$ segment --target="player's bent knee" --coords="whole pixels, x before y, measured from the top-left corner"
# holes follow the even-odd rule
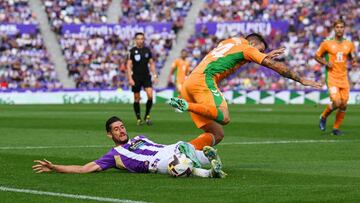
[[[224,133],[216,133],[215,135],[214,133],[215,140],[215,144],[216,144],[220,143],[223,139],[224,137]]]
[[[228,125],[226,124],[230,123],[230,118],[231,117],[225,116],[222,122],[223,125]]]

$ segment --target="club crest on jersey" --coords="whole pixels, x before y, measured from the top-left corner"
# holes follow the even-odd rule
[[[145,58],[149,58],[149,53],[145,53]]]
[[[141,59],[141,55],[140,54],[136,54],[135,56],[134,54],[134,58],[136,61],[140,61]]]

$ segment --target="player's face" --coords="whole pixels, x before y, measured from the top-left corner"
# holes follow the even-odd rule
[[[112,138],[116,143],[123,144],[127,142],[128,140],[128,135],[125,127],[123,123],[119,121],[117,121],[111,124],[111,131],[110,133]]]
[[[135,39],[136,46],[138,47],[142,47],[144,44],[145,39],[143,35],[137,35]]]
[[[187,56],[187,52],[186,51],[182,51],[181,53],[181,57],[184,58],[188,57]]]
[[[343,23],[339,23],[335,25],[335,35],[338,37],[343,37],[344,33],[345,27]]]
[[[261,52],[264,52],[265,50],[265,45],[262,43],[257,41],[253,41],[252,44],[253,47],[257,49]]]

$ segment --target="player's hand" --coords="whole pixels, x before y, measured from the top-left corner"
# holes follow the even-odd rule
[[[352,67],[359,67],[359,65],[356,60],[352,60]]]
[[[153,80],[153,83],[156,85],[158,82],[158,78],[156,76]]]
[[[305,79],[301,81],[301,85],[302,84],[305,86],[309,86],[313,87],[317,89],[321,89],[322,85],[322,84],[311,80],[307,80]]]
[[[129,85],[132,86],[136,85],[135,84],[134,80],[132,79],[129,80]]]
[[[36,165],[32,166],[33,170],[37,173],[49,172],[53,170],[54,166],[51,162],[45,159],[43,160],[34,160],[35,163],[38,163]]]
[[[333,68],[333,64],[330,62],[329,61],[326,65],[326,66],[328,69],[332,69]]]
[[[277,57],[283,54],[284,54],[285,48],[286,47],[281,47],[281,48],[270,51],[272,52],[267,53],[267,56],[271,58],[272,59]]]

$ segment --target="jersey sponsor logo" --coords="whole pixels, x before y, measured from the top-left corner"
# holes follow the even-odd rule
[[[134,54],[134,58],[136,61],[140,61],[141,59],[141,55],[140,54],[136,54],[135,56]]]
[[[146,141],[140,140],[136,140],[135,142],[131,143],[128,150],[131,151],[133,151],[137,149],[146,143],[144,142]]]

